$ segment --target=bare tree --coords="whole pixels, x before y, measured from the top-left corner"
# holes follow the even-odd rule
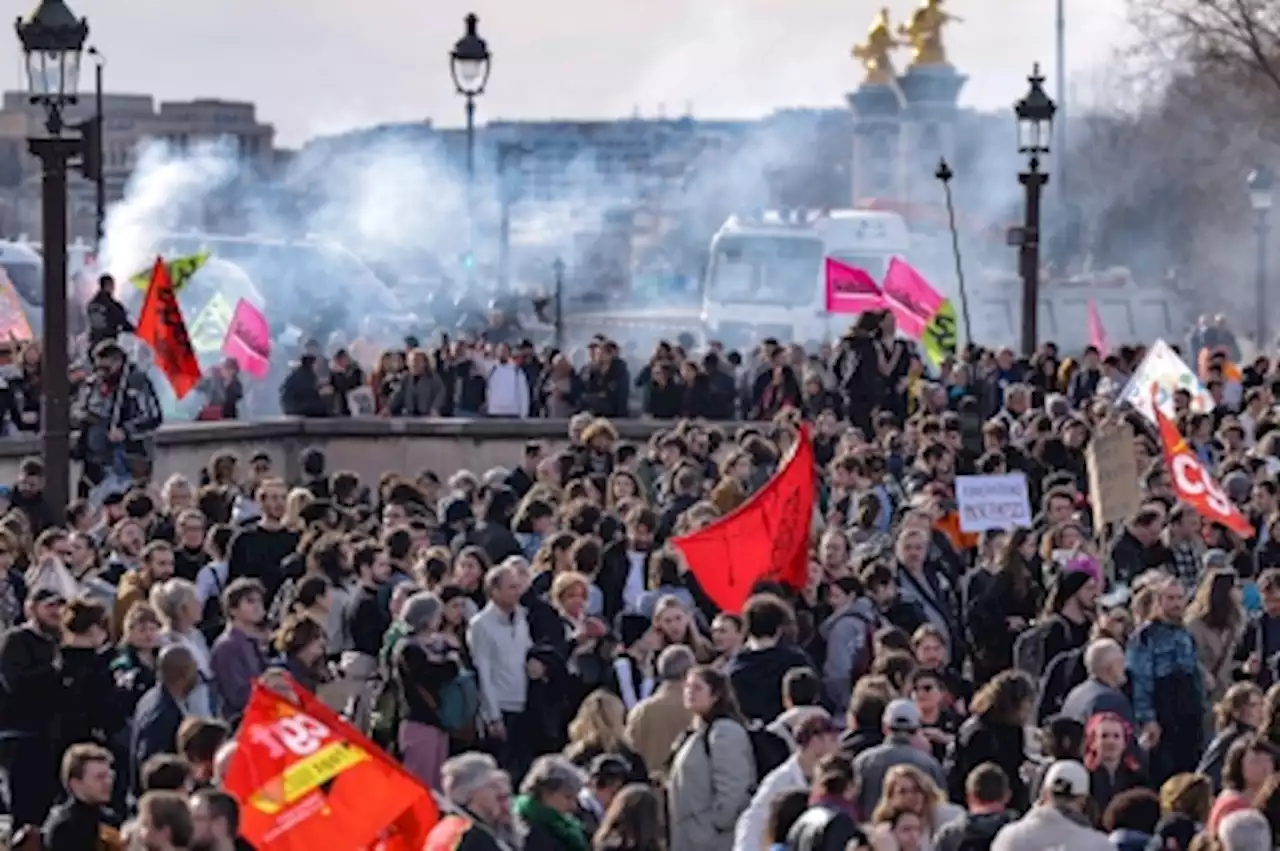
[[[1214,66],[1219,70],[1245,77],[1262,77],[1270,85],[1273,96],[1280,95],[1280,4],[1272,0],[1128,0],[1129,14],[1144,37],[1148,49],[1168,61],[1185,61],[1190,59],[1201,67]]]

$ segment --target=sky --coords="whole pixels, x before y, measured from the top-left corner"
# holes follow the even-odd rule
[[[458,126],[463,120],[462,102],[449,77],[447,53],[463,31],[462,16],[475,11],[494,58],[489,86],[477,108],[477,120],[680,116],[688,111],[700,118],[751,118],[788,106],[838,107],[861,80],[861,68],[850,56],[851,45],[862,39],[880,6],[887,4],[896,23],[909,15],[913,0],[446,0],[304,0],[66,0],[76,13],[90,19],[90,41],[107,57],[106,89],[114,93],[150,93],[164,100],[209,97],[257,102],[260,118],[277,126],[277,145],[295,146],[312,137],[375,124],[429,119],[439,126]],[[1025,91],[1027,71],[1039,60],[1051,78],[1054,59],[1054,0],[948,0],[947,9],[962,19],[944,37],[952,63],[970,78],[961,94],[962,104],[986,109],[1007,107]],[[1106,89],[1099,79],[1111,58],[1131,40],[1121,0],[1067,0],[1068,92],[1079,103]],[[16,36],[0,37],[0,68],[9,68],[5,88],[25,87]],[[87,63],[82,86],[93,85]]]

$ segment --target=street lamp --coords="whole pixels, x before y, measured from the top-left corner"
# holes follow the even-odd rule
[[[478,17],[473,12],[465,17],[465,33],[455,44],[450,54],[450,71],[457,92],[465,98],[466,119],[467,167],[469,181],[474,175],[474,125],[475,99],[483,93],[489,77],[491,62],[491,56],[486,43],[477,33]]]
[[[97,126],[96,153],[99,163],[104,161],[104,70],[106,63],[106,58],[95,46],[91,46],[87,52],[95,60],[95,109],[94,120]],[[95,182],[96,200],[96,212],[95,219],[97,243],[97,249],[100,253],[105,231],[106,199],[104,174],[100,172]]]
[[[67,193],[68,166],[78,157],[80,167],[91,180],[96,164],[83,130],[79,136],[65,136],[64,111],[77,100],[81,54],[88,35],[87,19],[77,18],[62,0],[45,0],[25,19],[19,18],[14,25],[26,59],[30,103],[45,108],[47,135],[29,138],[29,149],[42,165],[42,238],[44,254],[42,339],[43,347],[43,459],[46,469],[46,496],[60,521],[68,502],[70,483],[70,390],[68,344],[67,251],[68,204]]]
[[[1037,344],[1039,269],[1040,208],[1042,188],[1049,183],[1049,175],[1041,169],[1041,158],[1049,154],[1053,119],[1057,107],[1043,88],[1044,79],[1037,62],[1029,79],[1029,92],[1015,104],[1018,134],[1018,152],[1027,158],[1026,169],[1018,175],[1025,190],[1025,221],[1021,232],[1014,235],[1019,246],[1019,261],[1023,285],[1023,298],[1021,332],[1023,353],[1033,355]]]
[[[958,232],[956,224],[951,184],[954,173],[945,159],[941,157],[934,176],[943,185],[951,235],[953,254],[957,277],[959,298],[961,303],[963,325],[966,344],[971,341],[970,318],[963,272]]]
[[[1267,305],[1266,294],[1267,272],[1267,255],[1266,248],[1269,231],[1269,214],[1273,201],[1274,175],[1265,165],[1258,165],[1249,175],[1247,179],[1250,201],[1255,214],[1256,252],[1256,341],[1259,352],[1264,351],[1267,346]]]

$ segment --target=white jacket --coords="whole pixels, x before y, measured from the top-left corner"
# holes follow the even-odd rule
[[[779,796],[788,792],[806,790],[809,784],[799,764],[798,753],[793,755],[763,778],[746,808],[738,818],[735,828],[733,851],[761,851],[766,847],[765,834],[772,802]]]
[[[1114,847],[1105,834],[1078,823],[1053,806],[1041,804],[1034,807],[1019,820],[1003,827],[997,834],[991,846],[991,851],[1072,851],[1114,851]]]
[[[522,368],[512,361],[506,363],[496,362],[491,364],[487,377],[486,390],[486,413],[491,416],[527,418],[529,414],[530,402],[530,390],[527,377]]]

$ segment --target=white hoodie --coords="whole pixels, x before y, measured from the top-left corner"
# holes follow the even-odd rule
[[[529,414],[530,398],[530,391],[527,377],[522,369],[513,361],[494,362],[488,372],[486,388],[486,413],[491,416],[527,418]]]

